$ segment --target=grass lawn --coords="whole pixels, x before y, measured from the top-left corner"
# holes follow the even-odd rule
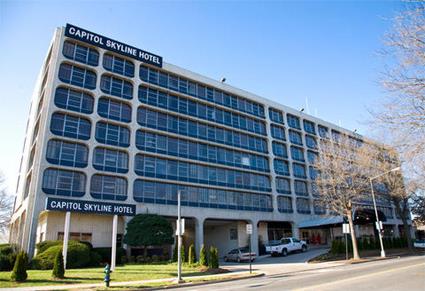
[[[333,254],[329,252],[325,254],[317,256],[309,261],[311,263],[317,263],[331,261],[339,261],[346,260],[345,253],[341,254]],[[413,253],[409,253],[409,250],[406,248],[401,248],[399,249],[391,249],[385,250],[387,256],[394,256],[419,255],[425,255],[425,251],[416,249]],[[380,257],[380,250],[360,250],[359,253],[360,257],[364,259],[370,257]],[[348,258],[352,260],[352,252],[348,251]]]
[[[65,272],[66,279],[60,280],[55,280],[51,279],[52,270],[28,270],[28,278],[26,282],[20,283],[12,282],[10,279],[11,272],[0,272],[0,288],[13,287],[37,286],[46,285],[73,284],[86,283],[102,283],[104,278],[103,267],[98,268],[70,269]],[[158,263],[156,264],[130,264],[123,266],[118,266],[115,271],[111,274],[111,281],[115,282],[124,281],[146,280],[175,277],[177,276],[177,263]],[[194,276],[207,274],[198,266],[192,266],[183,265],[183,276]]]

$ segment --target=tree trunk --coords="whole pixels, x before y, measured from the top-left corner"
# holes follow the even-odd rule
[[[353,255],[353,259],[357,259],[356,260],[360,259],[360,257],[358,251],[357,243],[356,238],[352,216],[352,210],[348,210],[346,211],[349,224],[351,237],[352,243]]]
[[[144,253],[143,256],[145,260],[147,257],[147,246],[144,246]]]
[[[410,227],[405,216],[401,216],[401,217],[403,224],[404,231],[404,235],[407,241],[409,252],[413,253],[414,251],[412,240],[411,238]]]

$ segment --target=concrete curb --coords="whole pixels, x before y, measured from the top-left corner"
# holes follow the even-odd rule
[[[142,289],[147,291],[162,290],[176,288],[193,287],[212,284],[227,282],[231,281],[248,279],[261,277],[265,275],[264,273],[257,273],[259,274],[240,276],[241,277],[225,278],[218,280],[214,280],[202,282],[190,283],[184,283],[177,285],[171,285],[162,287],[144,288]],[[136,288],[132,290],[138,290],[141,288]]]

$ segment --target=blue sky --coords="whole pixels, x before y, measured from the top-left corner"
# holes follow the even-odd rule
[[[311,114],[352,130],[358,129],[361,134],[367,134],[367,126],[364,122],[368,117],[367,109],[377,104],[384,94],[378,83],[380,74],[383,70],[383,61],[377,52],[383,47],[383,34],[391,28],[391,17],[406,5],[395,1],[310,1],[306,2],[264,1],[65,1],[10,1],[0,0],[0,82],[1,91],[0,122],[0,170],[6,174],[11,192],[14,191],[31,95],[36,78],[55,28],[68,22],[162,56],[165,61],[216,79],[225,76],[229,84],[295,108],[306,107],[307,98]]]

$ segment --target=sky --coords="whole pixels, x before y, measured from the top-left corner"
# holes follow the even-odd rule
[[[218,80],[226,76],[226,83],[297,109],[306,108],[306,112],[351,130],[357,129],[360,134],[368,135],[368,110],[379,104],[385,93],[379,85],[379,78],[384,69],[385,60],[379,55],[385,33],[392,28],[391,18],[404,8],[406,4],[395,1],[243,1],[18,1],[0,0],[0,169],[6,177],[10,193],[14,192],[32,91],[55,28],[69,23],[161,56],[167,62]]]

